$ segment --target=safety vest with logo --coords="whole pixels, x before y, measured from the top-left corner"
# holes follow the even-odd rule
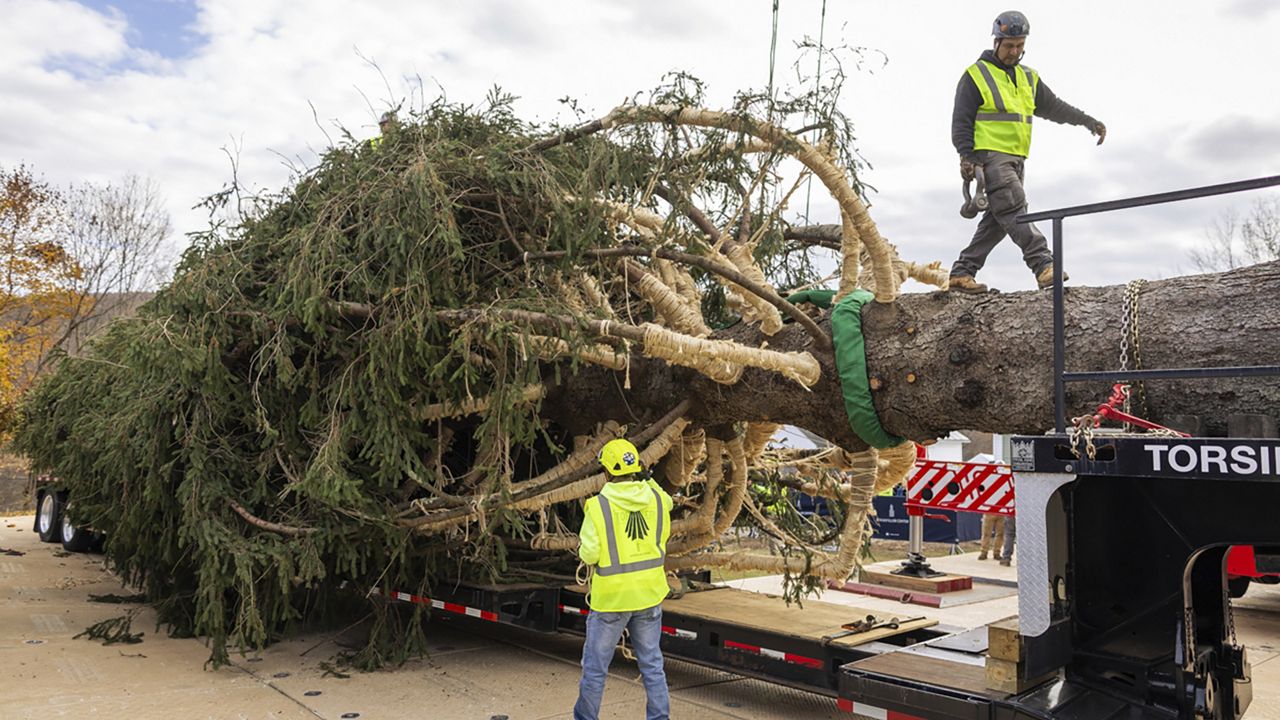
[[[1038,75],[1036,71],[1023,65],[1014,66],[1013,78],[1004,70],[985,60],[981,60],[968,67],[967,72],[981,93],[982,103],[975,118],[974,133],[974,150],[991,150],[1025,157],[1029,154]]]
[[[661,492],[649,486],[654,502],[640,510],[628,511],[616,506],[603,493],[589,499],[585,506],[586,521],[593,524],[596,536],[602,545],[591,586],[589,605],[593,611],[624,612],[646,609],[660,604],[669,592],[664,566],[666,543],[670,533],[670,507],[663,502]]]

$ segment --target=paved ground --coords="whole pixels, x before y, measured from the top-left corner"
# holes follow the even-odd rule
[[[10,513],[21,512],[33,512],[29,490],[27,467],[25,461],[20,457],[7,453],[0,449],[0,516]]]
[[[354,675],[346,680],[325,675],[320,665],[342,649],[328,637],[300,638],[272,646],[258,657],[238,658],[233,666],[210,672],[203,667],[209,653],[197,640],[173,640],[155,632],[154,614],[143,608],[133,625],[146,633],[142,644],[108,647],[71,637],[92,623],[120,615],[126,606],[89,603],[88,593],[127,593],[103,568],[99,555],[62,555],[58,546],[38,543],[28,517],[0,518],[0,547],[25,554],[0,556],[0,719],[93,718],[271,719],[318,718],[489,720],[566,720],[576,693],[580,640],[498,628],[478,632],[476,626],[437,622],[428,657],[389,671]],[[833,700],[669,659],[668,671],[673,698],[673,718],[717,720],[732,718],[817,720],[850,717],[835,711]],[[1254,662],[1255,698],[1248,719],[1280,719],[1280,591],[1257,587],[1240,605],[1236,620]],[[604,718],[643,718],[643,693],[634,664],[618,660],[607,689]],[[885,611],[935,615],[952,624],[979,624],[1012,614],[1004,597],[938,610],[918,609],[886,601]],[[963,555],[937,561],[958,567],[969,564],[985,575],[1003,577],[1000,566]],[[829,591],[822,600],[869,607],[874,599]],[[764,586],[776,580],[759,578],[744,582]]]

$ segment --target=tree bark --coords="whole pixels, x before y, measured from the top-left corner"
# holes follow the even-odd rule
[[[915,440],[930,440],[960,429],[1037,435],[1053,427],[1051,291],[977,295],[944,292],[904,295],[891,305],[869,303],[862,311],[868,370],[878,415],[888,432]],[[624,423],[646,422],[670,409],[676,398],[691,398],[690,418],[697,426],[714,427],[737,421],[765,421],[800,426],[851,451],[867,447],[849,429],[832,351],[816,348],[811,337],[793,323],[768,339],[753,327],[741,323],[713,335],[781,351],[808,350],[820,361],[823,376],[810,391],[773,373],[748,368],[735,386],[720,385],[692,371],[639,357],[632,361],[627,389],[625,374],[589,367],[555,390],[544,404],[544,412],[571,427],[584,429],[605,418]],[[1219,274],[1182,277],[1146,283],[1138,298],[1139,353],[1130,363],[1143,369],[1280,364],[1280,261]],[[1135,401],[1133,411],[1158,422],[1172,415],[1200,415],[1209,434],[1225,434],[1228,415],[1242,413],[1276,416],[1280,411],[1280,377],[1146,381],[1146,409]],[[1066,288],[1066,367],[1068,371],[1118,370],[1125,286]],[[1068,384],[1067,418],[1092,411],[1109,396],[1109,383]],[[819,324],[829,330],[829,312]]]

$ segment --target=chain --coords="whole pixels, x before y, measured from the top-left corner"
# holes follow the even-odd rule
[[[1139,297],[1142,287],[1146,284],[1146,280],[1135,280],[1127,283],[1123,300],[1120,348],[1120,368],[1123,373],[1130,370],[1130,351],[1132,350],[1133,370],[1142,370],[1140,347],[1139,316]],[[1140,380],[1135,383],[1138,394],[1138,402],[1141,409],[1137,414],[1144,417],[1148,414],[1144,383]],[[1123,410],[1127,413],[1131,413],[1129,397],[1126,398]],[[1129,431],[1131,427],[1126,422],[1124,430]]]
[[[1070,447],[1075,458],[1079,459],[1081,455],[1079,446],[1083,438],[1086,456],[1091,460],[1096,459],[1096,449],[1093,439],[1093,429],[1097,422],[1097,415],[1083,415],[1072,419],[1072,427],[1069,433]]]

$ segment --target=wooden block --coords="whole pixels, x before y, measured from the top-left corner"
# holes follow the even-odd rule
[[[988,636],[988,656],[1002,660],[1017,663],[1025,660],[1025,646],[1020,632],[1017,616],[998,621],[987,626]]]
[[[1056,677],[1057,672],[1051,672],[1035,678],[1025,678],[1025,664],[1013,662],[988,656],[986,660],[985,672],[986,676],[986,688],[1012,694],[1018,694],[1044,683]]]
[[[889,572],[868,569],[864,568],[861,572],[861,581],[866,583],[931,593],[945,593],[972,589],[973,582],[971,577],[958,575],[942,575],[931,578],[919,578],[910,576],[896,575]]]

